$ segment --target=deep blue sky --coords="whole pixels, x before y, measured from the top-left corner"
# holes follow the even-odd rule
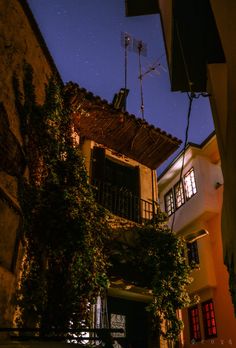
[[[97,95],[111,102],[115,93],[124,85],[124,49],[121,44],[121,32],[126,32],[135,38],[141,40],[147,44],[147,56],[142,58],[143,73],[157,60],[161,65],[158,70],[160,74],[154,73],[146,75],[143,80],[145,119],[152,124],[179,138],[184,141],[188,104],[188,99],[185,93],[177,92],[171,92],[169,76],[167,65],[159,15],[153,15],[134,17],[125,17],[125,0],[28,0],[29,4],[58,69],[64,82],[73,81]],[[214,129],[208,98],[200,98],[194,101],[191,116],[189,134],[189,142],[201,143]],[[128,86],[130,90],[127,102],[127,111],[141,118],[140,105],[140,91],[138,75],[138,55],[131,50],[128,54]],[[158,172],[164,169],[170,159],[159,168]],[[178,151],[170,157],[177,155]]]

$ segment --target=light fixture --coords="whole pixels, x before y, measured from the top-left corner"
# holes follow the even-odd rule
[[[185,241],[188,243],[192,243],[197,240],[205,236],[209,235],[209,232],[207,230],[203,229],[201,229],[189,234],[185,237]]]

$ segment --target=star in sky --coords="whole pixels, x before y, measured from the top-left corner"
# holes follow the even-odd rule
[[[143,79],[143,86],[145,119],[150,123],[183,140],[184,140],[188,107],[188,97],[185,93],[177,92],[171,92],[169,73],[165,69],[168,65],[166,60],[164,43],[159,15],[153,15],[134,17],[125,17],[125,0],[52,0],[48,1],[42,0],[27,0],[30,6],[58,69],[64,82],[73,81],[111,103],[114,96],[124,85],[124,48],[121,44],[121,33],[127,32],[134,38],[141,40],[147,44],[147,57],[142,57],[142,71],[158,60],[163,69],[159,69],[159,74],[147,74]],[[194,101],[192,109],[189,132],[189,142],[201,143],[214,129],[208,98],[200,98]],[[141,118],[140,84],[138,66],[138,55],[131,49],[128,53],[128,83],[129,93],[127,101],[127,111]],[[170,158],[161,168],[161,171],[170,160]],[[176,152],[171,158],[177,155]]]

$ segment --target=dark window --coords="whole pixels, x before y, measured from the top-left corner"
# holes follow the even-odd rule
[[[189,307],[188,313],[189,319],[190,337],[190,341],[200,341],[201,339],[200,323],[199,318],[199,312],[198,307],[197,305],[190,308]]]
[[[92,184],[94,184],[94,181],[100,180],[98,181],[104,181],[105,155],[105,149],[100,147],[95,147],[93,148],[92,157]]]
[[[174,187],[175,201],[176,209],[183,205],[185,201],[184,196],[183,184],[182,181],[179,181]]]
[[[94,147],[92,159],[92,179],[91,181],[95,188],[94,192],[97,202],[115,214],[134,221],[140,221],[140,207],[139,168],[138,166],[134,167],[129,165],[125,165],[123,162],[115,160],[106,156],[104,148]]]
[[[165,210],[168,216],[170,216],[173,212],[174,214],[174,199],[173,192],[171,189],[165,196],[164,201],[165,199]]]
[[[195,176],[193,168],[192,168],[185,174],[184,178],[184,182],[185,194],[187,200],[191,198],[192,196],[196,194],[197,190],[196,187]]]
[[[195,242],[187,243],[188,261],[189,265],[193,268],[195,267],[193,266],[199,265],[199,259],[198,248],[197,241],[193,241]]]
[[[212,299],[209,300],[202,303],[202,310],[204,327],[205,337],[206,339],[210,338],[215,337],[217,336],[217,332],[215,316],[214,307]]]

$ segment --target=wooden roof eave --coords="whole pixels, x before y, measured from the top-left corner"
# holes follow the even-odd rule
[[[72,94],[68,96],[72,107],[75,127],[82,136],[95,141],[99,143],[140,163],[154,170],[169,157],[179,146],[181,141],[158,128],[148,124],[145,120],[138,119],[133,115],[116,110],[106,102],[97,97],[92,97],[88,95],[82,90],[72,84],[68,87]]]

